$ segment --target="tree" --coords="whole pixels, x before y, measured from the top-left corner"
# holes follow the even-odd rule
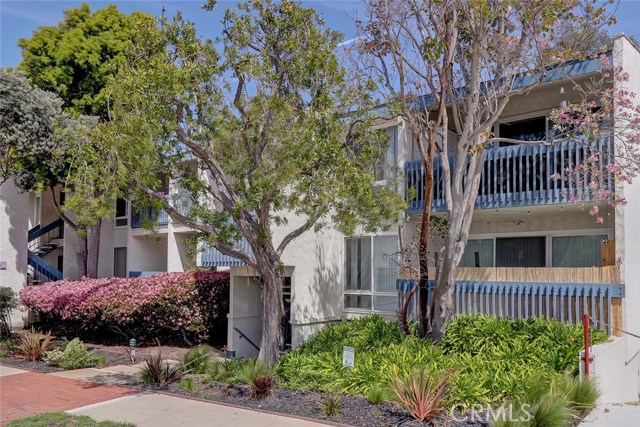
[[[16,72],[10,73],[0,69],[0,185],[13,177],[18,186],[24,188],[33,187],[37,180],[37,170],[58,162],[61,156],[59,140],[55,136],[57,128],[62,117],[62,100],[54,94],[40,89],[34,88],[22,72]]]
[[[150,15],[137,12],[130,15],[119,12],[114,4],[92,13],[87,3],[77,8],[67,10],[63,21],[56,26],[41,26],[30,39],[21,39],[18,44],[23,50],[23,60],[19,67],[36,86],[57,93],[64,101],[64,109],[72,118],[85,117],[67,124],[62,164],[55,167],[35,167],[31,172],[38,177],[39,187],[50,190],[54,207],[62,219],[79,236],[78,264],[80,276],[97,277],[102,220],[113,213],[113,201],[120,196],[126,197],[125,184],[115,172],[119,169],[109,162],[117,162],[109,146],[99,144],[99,139],[91,140],[90,131],[97,120],[108,120],[108,108],[106,86],[126,58],[125,53],[138,33],[138,28],[155,22]],[[69,195],[63,208],[56,198],[54,189],[61,185]],[[22,186],[22,190],[30,190],[30,186]]]
[[[596,34],[601,41],[601,28],[613,20],[604,7],[597,7],[592,0],[549,0],[529,2],[432,0],[373,0],[368,3],[366,21],[359,23],[361,34],[358,44],[360,67],[364,77],[378,86],[386,96],[391,114],[400,115],[409,126],[422,159],[425,171],[424,210],[422,214],[420,248],[420,287],[425,286],[427,277],[425,256],[431,203],[433,159],[438,155],[443,170],[446,214],[449,225],[444,245],[438,256],[436,283],[428,319],[432,337],[437,340],[442,336],[446,324],[453,314],[453,293],[456,271],[467,241],[482,171],[483,154],[489,145],[496,142],[524,143],[520,141],[494,137],[491,130],[510,100],[527,94],[544,81],[551,71],[562,69],[566,61],[584,58],[586,42]],[[580,132],[579,127],[572,126],[552,137],[532,143],[549,144]],[[456,135],[458,141],[454,145],[447,139],[449,130]]]
[[[349,84],[334,52],[341,35],[326,29],[317,14],[293,1],[273,2],[252,1],[238,5],[237,10],[228,9],[222,22],[223,51],[220,55],[212,41],[198,38],[194,27],[178,15],[172,22],[164,21],[161,32],[148,27],[145,44],[137,44],[132,63],[119,75],[113,86],[113,120],[102,131],[121,143],[120,155],[131,160],[129,172],[143,197],[165,209],[173,220],[199,231],[201,237],[222,253],[246,262],[261,279],[263,290],[261,360],[273,362],[283,347],[280,325],[283,314],[282,287],[284,276],[282,256],[289,244],[304,233],[330,225],[350,234],[359,226],[368,231],[396,222],[405,204],[392,188],[374,186],[373,168],[383,151],[384,132],[372,130],[363,104],[372,101],[366,90]],[[177,196],[157,192],[159,172],[182,189],[193,203],[188,214],[179,213]],[[234,243],[245,238],[252,252],[246,253]],[[155,55],[152,51],[166,43],[168,49]]]

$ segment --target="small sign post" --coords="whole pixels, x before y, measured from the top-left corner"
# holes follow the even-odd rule
[[[343,346],[343,355],[342,360],[343,366],[349,368],[353,368],[354,366],[355,354],[355,348],[347,346]]]

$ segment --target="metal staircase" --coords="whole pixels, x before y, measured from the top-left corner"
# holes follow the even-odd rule
[[[61,272],[42,258],[59,247],[64,236],[64,221],[60,218],[43,227],[37,226],[29,230],[28,235],[28,253],[27,257],[28,265],[28,281],[35,284],[50,281],[62,280],[63,276]]]

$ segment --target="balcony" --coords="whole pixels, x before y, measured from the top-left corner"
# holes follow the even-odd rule
[[[603,167],[611,162],[613,142],[611,137],[597,142],[593,147],[567,141],[550,146],[532,145],[517,145],[486,150],[475,209],[491,209],[568,203],[574,199],[589,201],[588,180],[584,172],[580,171],[573,172],[570,179],[565,173],[568,168],[581,163],[595,150],[605,157],[605,161],[598,162],[599,170],[600,187],[613,190],[614,180],[610,172]],[[420,214],[424,206],[424,170],[421,160],[414,160],[405,163],[405,194],[414,194],[413,198],[408,198],[408,214]],[[442,212],[446,210],[442,167],[438,157],[434,161],[434,183],[432,212]],[[553,174],[560,174],[561,179],[551,179]]]
[[[148,207],[140,208],[135,208],[133,201],[131,204],[131,228],[140,228],[146,225],[150,225],[154,227],[162,227],[167,225],[169,221],[169,214],[165,211]],[[178,196],[174,202],[175,209],[180,213],[184,215],[188,215],[192,203],[188,196]]]

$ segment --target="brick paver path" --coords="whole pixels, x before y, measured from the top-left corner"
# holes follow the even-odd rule
[[[102,385],[90,382],[74,380],[46,374],[33,372],[28,372],[0,377],[0,425],[12,420],[42,413],[64,411],[136,393],[136,391],[129,388]]]

